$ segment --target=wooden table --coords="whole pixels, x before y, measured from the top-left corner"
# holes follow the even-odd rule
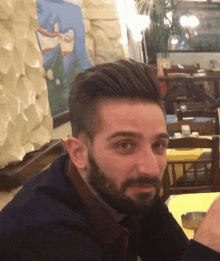
[[[176,220],[183,229],[185,233],[189,239],[192,239],[194,235],[194,231],[189,229],[186,229],[182,227],[181,216],[182,214],[186,214],[188,212],[198,211],[207,212],[211,205],[214,200],[219,196],[220,196],[220,192],[216,192],[214,193],[201,193],[189,194],[185,194],[174,196],[170,196],[168,200],[167,201],[167,205],[169,209],[169,210],[173,215]]]
[[[46,167],[56,158],[60,155],[65,152],[65,145],[63,139],[55,139],[57,140],[52,140],[47,144],[46,144],[39,149],[32,152],[27,153],[21,162],[13,162],[8,165],[4,168],[0,170],[0,191],[9,191],[22,185],[31,176],[41,171]]]

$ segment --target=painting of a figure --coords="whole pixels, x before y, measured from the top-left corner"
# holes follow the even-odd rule
[[[68,110],[68,99],[71,86],[70,85],[75,75],[87,68],[91,66],[88,60],[85,45],[85,39],[82,15],[80,5],[74,4],[74,0],[71,0],[72,3],[61,0],[37,0],[37,8],[38,12],[39,28],[36,34],[43,57],[43,65],[45,70],[49,96],[49,100],[52,116],[54,116]]]

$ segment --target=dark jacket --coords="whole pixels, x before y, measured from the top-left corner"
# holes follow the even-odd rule
[[[1,260],[17,260],[45,261],[48,260],[82,260],[113,261],[111,254],[104,242],[91,224],[85,213],[85,211],[76,192],[65,175],[65,168],[68,157],[67,155],[63,155],[54,161],[50,167],[43,172],[31,178],[18,193],[10,203],[4,208],[0,214],[0,248]],[[176,260],[193,261],[218,260],[220,255],[214,251],[192,240],[191,241],[188,248],[188,241],[182,230],[169,212],[162,200],[158,200],[153,210],[139,222],[136,233],[141,240],[137,243],[137,251],[142,260],[161,260],[166,261]],[[187,248],[188,249],[183,260],[182,257]]]

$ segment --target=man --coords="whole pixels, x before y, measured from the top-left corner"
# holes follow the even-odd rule
[[[73,135],[67,139],[66,146],[68,153],[60,156],[48,169],[32,178],[3,210],[0,216],[0,246],[1,258],[8,260],[109,260],[141,260],[215,260],[220,259],[219,251],[218,234],[210,223],[210,216],[205,220],[212,234],[206,231],[207,225],[199,230],[196,240],[188,241],[180,226],[176,222],[159,196],[163,173],[166,166],[166,150],[169,138],[167,132],[161,94],[158,83],[147,65],[130,60],[120,60],[116,62],[98,65],[80,74],[75,78],[70,98],[70,110],[72,130]],[[215,216],[216,206],[210,215]],[[207,234],[211,243],[207,243]],[[210,239],[213,235],[215,242]]]

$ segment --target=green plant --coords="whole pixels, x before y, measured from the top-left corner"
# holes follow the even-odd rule
[[[149,15],[151,21],[150,28],[147,28],[144,33],[145,37],[145,41],[147,49],[147,51],[149,47],[154,48],[155,52],[159,52],[162,53],[162,57],[168,57],[169,44],[172,37],[177,37],[175,38],[181,37],[183,40],[185,37],[185,29],[181,26],[178,18],[176,14],[177,13],[177,9],[179,2],[172,0],[136,0],[136,5],[138,14]]]

